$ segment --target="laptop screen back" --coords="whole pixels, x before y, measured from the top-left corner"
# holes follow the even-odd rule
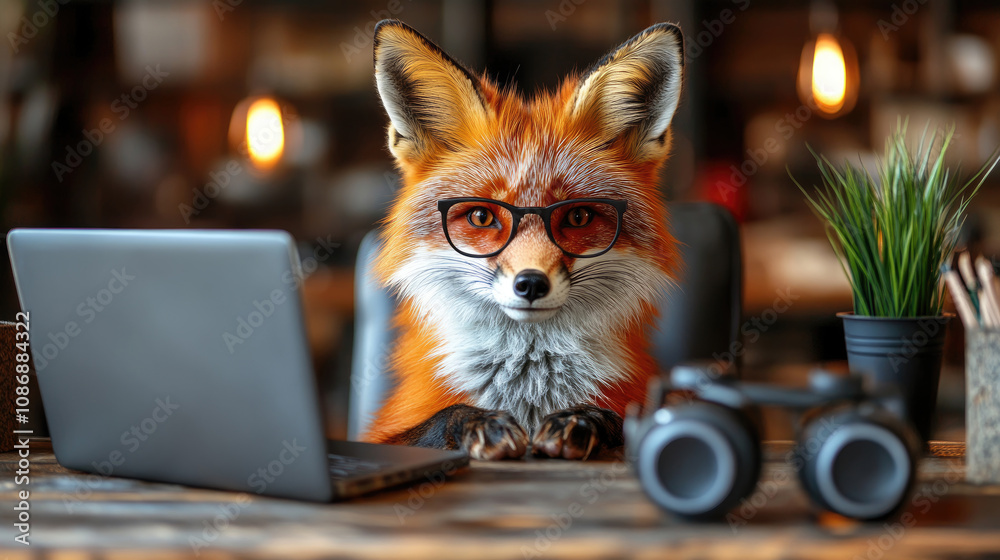
[[[292,238],[285,232],[110,230],[21,230],[9,232],[8,244],[22,309],[30,313],[31,348],[56,458],[64,466],[89,472],[322,501],[329,497],[330,489],[320,411],[303,325],[300,295],[301,278]]]

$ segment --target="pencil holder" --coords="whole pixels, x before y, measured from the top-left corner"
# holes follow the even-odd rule
[[[966,366],[966,385],[967,389],[966,404],[966,478],[968,482],[979,484],[1000,484],[1000,330],[976,330],[967,331]]]

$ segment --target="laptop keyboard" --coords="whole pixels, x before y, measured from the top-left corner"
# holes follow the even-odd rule
[[[362,475],[371,474],[385,468],[386,464],[367,461],[354,457],[346,456],[335,454],[328,454],[329,473],[333,479],[346,478]]]

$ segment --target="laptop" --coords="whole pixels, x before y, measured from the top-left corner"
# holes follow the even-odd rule
[[[319,502],[343,499],[391,486],[423,480],[436,482],[469,463],[464,452],[327,440],[305,333],[300,295],[303,276],[293,237],[281,231],[15,229],[9,232],[7,242],[21,307],[29,314],[31,349],[55,456],[62,466],[105,476],[116,476]]]

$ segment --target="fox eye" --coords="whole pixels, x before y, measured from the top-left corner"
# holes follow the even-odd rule
[[[566,224],[572,227],[582,227],[587,225],[592,221],[594,213],[589,207],[582,206],[573,208],[566,214],[565,219]]]
[[[493,213],[491,211],[484,207],[479,206],[472,209],[468,212],[467,217],[468,220],[471,225],[478,228],[484,228],[494,226],[495,220]]]

